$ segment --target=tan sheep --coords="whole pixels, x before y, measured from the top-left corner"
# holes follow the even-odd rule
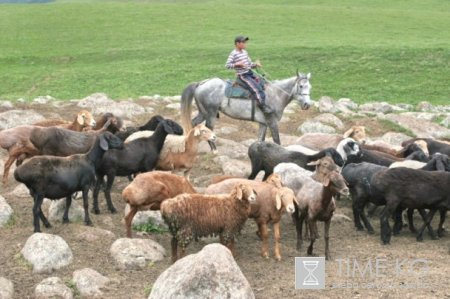
[[[166,172],[155,171],[138,174],[133,181],[122,191],[122,199],[130,205],[130,210],[125,219],[125,224],[127,235],[130,239],[132,236],[131,226],[133,218],[138,211],[147,210],[159,210],[162,202],[166,199],[171,198],[183,193],[196,193],[196,191],[186,178]]]
[[[281,261],[280,244],[280,220],[285,210],[291,215],[295,210],[294,201],[296,196],[291,189],[281,186],[281,178],[277,175],[272,175],[264,182],[260,182],[251,180],[234,178],[225,180],[216,184],[208,186],[204,193],[209,194],[213,194],[229,192],[233,189],[236,184],[245,184],[253,188],[257,194],[257,201],[251,205],[251,210],[249,218],[253,218],[258,226],[257,235],[262,239],[261,255],[265,258],[269,258],[268,247],[268,225],[272,223],[273,227],[275,244],[274,247],[274,255],[276,260]]]
[[[310,149],[317,150],[319,151],[331,147],[336,148],[340,141],[346,138],[351,138],[358,142],[362,144],[366,142],[366,132],[364,126],[353,126],[348,130],[341,136],[335,134],[313,133],[307,133],[301,136],[298,140],[298,144],[305,146]]]

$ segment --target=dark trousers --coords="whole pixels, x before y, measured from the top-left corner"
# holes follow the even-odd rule
[[[243,74],[239,75],[238,74],[238,78],[246,85],[247,89],[251,92],[252,98],[256,99],[259,103],[260,104],[265,104],[265,93],[264,91],[257,82],[257,79],[252,71],[249,71]]]

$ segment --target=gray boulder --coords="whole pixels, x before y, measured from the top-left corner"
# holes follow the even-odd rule
[[[382,141],[394,146],[401,146],[402,142],[407,140],[411,139],[411,137],[407,135],[402,133],[392,132],[387,132],[381,137]]]
[[[3,277],[0,277],[0,298],[3,299],[9,299],[13,298],[14,292],[14,287],[13,283],[9,280]]]
[[[100,93],[96,93],[89,96],[78,102],[77,106],[82,108],[91,110],[94,115],[98,114],[102,114],[108,112],[112,113],[117,116],[131,119],[136,116],[141,114],[146,113],[146,109],[143,107],[131,101],[123,101],[117,102],[110,99],[106,94]]]
[[[314,120],[330,125],[339,129],[343,129],[344,128],[344,124],[343,123],[339,118],[334,115],[330,113],[324,113],[314,117],[313,121]]]
[[[359,110],[365,112],[370,112],[388,114],[386,113],[391,113],[395,110],[394,109],[391,105],[386,102],[372,102],[374,103],[369,103],[363,104],[359,106]]]
[[[41,233],[35,233],[29,237],[21,251],[24,258],[33,265],[33,273],[50,273],[54,270],[64,267],[72,263],[73,257],[72,251],[66,242],[60,237],[56,235]]]
[[[172,103],[167,105],[164,107],[171,109],[180,110],[181,106],[181,104],[179,103]]]
[[[227,156],[219,156],[215,158],[214,157],[213,161],[221,166],[222,170],[222,172],[228,175],[240,177],[246,177],[250,174],[251,170],[251,166],[249,162],[247,161],[243,161],[235,159],[232,159]]]
[[[14,105],[9,101],[0,101],[0,108],[7,109],[13,109],[14,107]]]
[[[450,129],[445,128],[439,125],[423,119],[418,119],[415,117],[408,116],[395,114],[386,115],[386,119],[394,122],[403,127],[410,129],[417,137],[432,138],[442,138],[450,135]]]
[[[48,104],[50,102],[55,100],[56,99],[48,95],[46,96],[40,96],[34,99],[33,98],[33,103],[38,104]]]
[[[416,110],[425,112],[434,111],[436,110],[435,106],[434,106],[430,103],[426,101],[421,101],[423,102],[419,102],[416,107]]]
[[[58,298],[65,299],[73,299],[73,291],[68,287],[64,283],[59,277],[49,277],[42,281],[36,286],[34,294],[36,299]]]
[[[434,113],[426,112],[403,112],[405,113],[400,113],[400,115],[421,119],[429,121],[434,121],[438,118],[438,114]]]
[[[304,122],[298,127],[297,131],[302,134],[309,133],[321,133],[332,134],[336,132],[336,131],[333,127],[326,125],[325,125],[318,121],[314,120],[308,120]]]
[[[73,274],[73,280],[77,287],[81,295],[82,296],[92,298],[98,297],[102,297],[103,293],[100,289],[104,288],[111,280],[96,271],[89,268],[84,268],[86,269],[76,270]]]
[[[216,143],[217,149],[219,153],[233,159],[243,159],[247,158],[248,153],[248,148],[240,143],[229,139],[221,138],[217,138]],[[207,144],[206,142],[203,143]]]
[[[319,110],[322,113],[335,113],[338,111],[336,107],[335,108],[335,103],[333,99],[327,96],[322,96],[319,100],[318,102]]]
[[[450,115],[447,116],[447,117],[443,119],[440,123],[441,124],[446,127],[449,128],[450,126]]]
[[[0,130],[12,128],[17,126],[22,125],[32,124],[45,118],[41,115],[33,110],[9,110],[0,114]]]
[[[154,241],[150,239],[133,239],[123,238],[115,241],[110,248],[110,252],[112,256],[119,266],[123,269],[144,269],[149,262],[154,262],[163,260],[165,256],[165,249],[161,245]]]
[[[336,102],[335,106],[338,111],[344,113],[348,113],[352,111],[354,111],[358,109],[358,104],[354,103],[351,99],[345,98],[341,98]]]
[[[149,299],[188,298],[213,298],[217,299],[224,298],[255,298],[250,285],[233,258],[230,251],[224,246],[219,244],[211,244],[206,246],[199,253],[189,255],[179,260],[160,275],[154,284]]]
[[[0,228],[4,226],[9,220],[13,213],[13,211],[12,209],[4,197],[0,195]]]
[[[51,200],[49,207],[48,214],[48,218],[50,222],[62,222],[64,212],[66,205],[66,198],[62,199],[56,200]],[[72,200],[72,202],[69,211],[69,222],[78,222],[84,220],[84,210],[76,200]]]
[[[13,189],[14,190],[9,193],[10,197],[11,196],[22,198],[31,198],[31,197],[30,193],[28,189],[25,185],[21,183]]]
[[[148,223],[150,221],[155,224],[162,227],[167,228],[167,226],[162,217],[160,211],[153,211],[149,210],[147,211],[138,211],[134,217],[132,223],[132,225],[139,225]],[[130,209],[129,204],[127,204],[124,211],[124,216],[128,215]]]

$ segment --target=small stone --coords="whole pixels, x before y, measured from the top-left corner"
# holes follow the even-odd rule
[[[32,124],[45,118],[41,115],[33,110],[8,110],[8,111],[0,113],[0,130],[12,128],[17,126],[22,125]]]
[[[450,115],[448,116],[439,123],[446,127],[449,128],[450,128]]]
[[[50,203],[48,215],[48,220],[51,222],[62,222],[67,200],[64,198],[57,200],[52,200]],[[84,210],[76,200],[72,200],[71,206],[69,210],[69,222],[81,222],[84,218]]]
[[[303,134],[308,133],[321,133],[332,134],[336,132],[336,131],[333,127],[326,125],[325,125],[318,121],[312,120],[308,120],[303,123],[303,124],[299,126],[297,130],[298,132]]]
[[[232,159],[227,156],[221,156],[217,157],[213,159],[213,161],[221,166],[223,173],[225,173],[232,176],[241,177],[246,177],[250,174],[251,170],[251,166],[249,162],[235,159]]]
[[[402,133],[392,132],[388,132],[384,134],[381,139],[385,142],[393,146],[401,146],[402,142],[407,140],[411,139],[411,137],[407,135]]]
[[[13,211],[10,205],[9,205],[4,197],[0,195],[0,228],[7,224],[13,213]]]
[[[112,240],[115,238],[115,234],[108,230],[103,229],[95,227],[84,226],[80,226],[81,232],[77,234],[77,238],[81,241],[85,240],[89,242],[92,242],[105,239]]]
[[[425,112],[430,111],[434,111],[435,109],[435,107],[430,103],[426,101],[421,101],[423,102],[419,102],[416,107],[416,110]]]
[[[180,110],[181,108],[181,104],[179,103],[173,103],[169,104],[165,106],[166,108]]]
[[[100,290],[103,288],[110,282],[110,279],[102,275],[96,271],[89,268],[78,270],[73,273],[73,280],[77,287],[81,295],[87,297],[101,297],[104,293]]]
[[[21,183],[16,187],[15,187],[13,191],[9,193],[9,196],[12,196],[22,198],[31,198],[31,197],[30,193],[28,189],[25,185]]]
[[[341,223],[344,222],[352,222],[352,219],[349,217],[343,214],[333,214],[332,221],[335,222]]]
[[[0,101],[0,107],[6,109],[13,109],[14,107],[14,105],[9,101]]]
[[[45,279],[36,286],[34,294],[36,299],[58,298],[65,299],[73,299],[73,293],[71,289],[64,284],[62,280],[58,277],[50,277]]]
[[[336,113],[337,111],[336,106],[335,108],[335,103],[333,99],[327,96],[323,96],[319,99],[318,103],[319,107],[319,111],[322,113]]]
[[[138,211],[135,215],[132,222],[132,225],[138,225],[145,224],[151,221],[152,223],[161,227],[167,228],[167,226],[162,217],[160,211],[152,211],[148,210],[150,211]],[[130,208],[128,203],[125,208],[124,214],[125,216],[129,214]]]
[[[392,113],[394,110],[391,105],[386,102],[375,102],[373,103],[369,103],[363,104],[359,106],[360,111],[370,112],[381,113],[385,114],[388,113]]]
[[[149,239],[133,239],[123,238],[115,241],[112,245],[110,249],[111,255],[122,269],[141,269],[145,268],[148,262],[154,262],[163,260],[165,255],[165,249],[161,245],[154,241]]]
[[[34,103],[39,104],[47,104],[51,101],[52,101],[56,100],[52,97],[48,95],[46,96],[40,96],[34,99],[33,100]]]
[[[344,124],[343,123],[339,118],[334,115],[330,113],[323,113],[325,114],[321,114],[315,117],[314,120],[330,125],[331,125],[339,129],[343,129],[344,128]]]
[[[13,283],[9,280],[3,277],[0,277],[0,298],[3,299],[9,299],[13,298],[14,292],[14,287]]]

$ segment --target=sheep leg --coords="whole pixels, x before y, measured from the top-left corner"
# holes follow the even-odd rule
[[[83,190],[82,194],[83,196],[83,204],[85,215],[85,225],[91,225],[92,227],[92,222],[89,216],[88,203],[89,186],[86,186]]]
[[[228,244],[227,246],[230,250],[234,258],[236,256],[235,249],[235,241],[234,237],[230,237],[232,238],[229,241],[228,239]]]
[[[51,225],[43,213],[41,207],[40,210],[39,216],[41,220],[46,228],[50,228],[51,226]]]
[[[364,217],[365,219],[365,216],[362,215],[363,213],[364,206],[365,202],[361,203],[355,200],[354,200],[352,204],[352,208],[354,217],[354,222],[355,226],[358,231],[363,231],[364,229],[363,225],[361,223],[361,218],[363,221],[365,225],[367,220],[367,218],[365,222],[363,218]],[[355,198],[355,196],[351,196],[354,198]],[[370,227],[370,222],[369,225]]]
[[[258,137],[259,135],[258,140],[261,141],[265,141],[266,134],[267,130],[267,125],[260,123],[259,124],[259,132]]]
[[[117,213],[117,211],[113,205],[112,203],[111,196],[111,191],[115,176],[114,174],[108,174],[107,177],[107,183],[105,191],[105,195],[107,203],[108,208],[112,214]]]
[[[441,209],[440,212],[440,220],[438,229],[437,233],[439,238],[443,237],[445,229],[444,229],[443,225],[445,221],[447,210],[443,209]]]
[[[10,155],[8,159],[5,163],[4,166],[3,181],[3,185],[6,185],[7,183],[8,178],[10,169],[12,165],[16,159],[16,156],[14,155]]]
[[[437,210],[435,209],[431,209],[429,213],[427,214],[424,209],[418,209],[419,213],[423,219],[424,223],[420,229],[419,230],[416,239],[418,241],[423,241],[423,233],[425,229],[425,227],[427,227],[431,238],[435,240],[438,239],[431,226],[430,223],[434,216]]]
[[[262,257],[267,258],[269,257],[268,248],[268,230],[267,223],[261,223],[261,232],[260,230],[261,235],[262,245],[261,249],[261,253]]]
[[[313,245],[315,241],[316,236],[316,232],[313,230],[317,229],[317,227],[314,222],[315,221],[308,221],[308,225],[310,230],[310,244],[307,250],[307,254],[310,255],[314,254],[313,253]]]
[[[95,187],[93,193],[93,212],[96,214],[100,214],[100,212],[98,204],[98,198],[101,186],[103,180],[103,176],[97,175],[96,178]]]
[[[216,120],[216,115],[218,115],[218,111],[213,112],[215,113],[210,113],[206,118],[205,125],[206,127],[213,131]],[[215,153],[217,152],[217,148],[215,142],[208,140],[208,143],[210,147],[212,152]],[[199,121],[194,118],[194,125],[196,125],[200,124],[203,120]],[[200,112],[199,115],[201,114]]]
[[[417,233],[417,230],[414,225],[413,218],[414,209],[410,208],[407,210],[408,222],[409,230],[413,233]]]
[[[34,196],[34,199],[33,214],[34,232],[41,232],[40,225],[41,212],[41,207],[43,200],[44,196],[42,196],[36,193]]]
[[[188,169],[184,171],[184,176],[188,182],[189,180],[190,182],[190,175],[191,169]]]
[[[66,204],[64,213],[63,218],[63,223],[69,223],[69,219],[68,215],[69,211],[72,201],[72,195],[70,195],[66,197]]]
[[[329,250],[329,232],[331,221],[331,217],[329,220],[325,221],[324,227],[325,243],[325,256],[326,260],[331,260],[331,256]]]
[[[389,200],[390,199],[386,198],[387,203],[381,214],[380,219],[380,234],[383,245],[386,245],[390,243],[391,235],[392,232],[389,223],[390,214],[391,216],[396,209],[397,202],[395,204],[393,199]]]
[[[172,258],[172,263],[175,263],[177,261],[178,255],[177,251],[178,247],[178,241],[176,237],[177,236],[173,236],[171,242]]]
[[[394,223],[393,230],[393,235],[398,235],[400,232],[403,226],[403,221],[402,217],[403,211],[404,210],[399,207],[398,207],[393,216]]]
[[[250,159],[251,161],[251,167],[252,171],[248,178],[250,180],[254,180],[258,174],[261,170],[261,166],[259,161],[257,161],[254,159]]]
[[[302,227],[304,219],[304,217],[302,213],[298,210],[297,206],[295,206],[295,211],[292,215],[292,217],[294,224],[296,228],[297,238],[297,244],[296,246],[298,252],[301,249],[303,241],[302,231]]]
[[[132,232],[131,227],[132,225],[132,221],[138,210],[136,206],[134,206],[130,205],[130,210],[126,217],[125,218],[126,233],[128,238],[132,238]]]
[[[275,247],[274,252],[275,258],[278,262],[279,261],[281,260],[280,243],[280,222],[278,222],[273,224],[274,232]]]
[[[368,217],[372,218],[375,214],[376,210],[377,210],[378,206],[371,203],[370,203],[368,208],[368,212],[367,213]]]

